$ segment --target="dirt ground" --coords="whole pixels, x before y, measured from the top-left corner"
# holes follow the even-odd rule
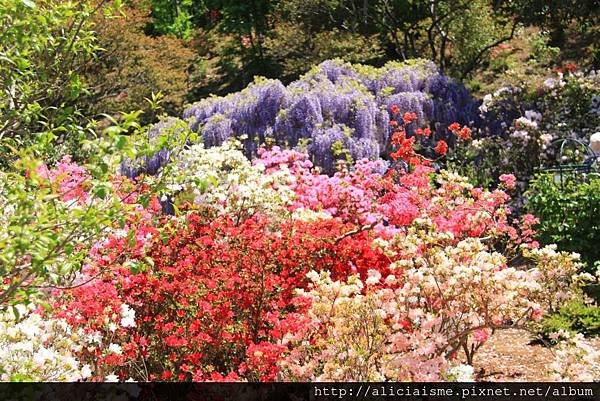
[[[475,373],[480,381],[552,381],[552,377],[547,371],[554,358],[551,348],[546,347],[542,344],[533,341],[531,336],[527,331],[512,329],[497,331],[481,348],[476,354],[474,360]],[[591,339],[595,345],[600,349],[600,338]]]

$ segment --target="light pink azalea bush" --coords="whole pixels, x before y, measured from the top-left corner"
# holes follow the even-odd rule
[[[308,290],[299,290],[299,296],[307,299],[311,305],[305,321],[300,330],[289,334],[283,341],[292,348],[281,364],[283,377],[294,380],[357,381],[376,380],[427,381],[447,379],[448,370],[458,365],[458,353],[462,351],[470,365],[477,350],[496,330],[511,327],[525,327],[530,321],[539,319],[548,307],[544,302],[557,288],[537,279],[540,269],[555,276],[558,282],[568,281],[577,265],[568,255],[542,249],[544,255],[552,254],[530,269],[509,268],[504,256],[492,250],[478,238],[469,238],[456,243],[450,233],[433,231],[431,221],[418,220],[404,234],[387,241],[379,240],[375,243],[388,254],[400,259],[390,265],[390,275],[384,276],[377,270],[370,270],[366,279],[354,275],[343,281],[333,281],[328,272],[310,273],[311,283]]]

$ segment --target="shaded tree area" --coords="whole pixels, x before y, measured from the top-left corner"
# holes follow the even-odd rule
[[[217,0],[152,0],[145,2],[131,0],[121,20],[98,23],[99,39],[104,48],[102,68],[116,79],[101,83],[95,95],[104,103],[111,102],[119,106],[134,104],[139,108],[150,93],[161,91],[166,95],[166,109],[177,115],[183,103],[198,100],[212,94],[222,95],[242,89],[258,75],[289,83],[324,60],[336,58],[379,67],[389,61],[422,58],[433,60],[443,73],[468,82],[494,64],[505,45],[520,36],[559,51],[544,62],[544,68],[558,66],[561,62],[577,59],[583,67],[600,67],[598,0],[576,1],[426,0],[253,0],[249,1]],[[536,37],[530,36],[528,29],[533,29]],[[91,76],[98,76],[97,68]]]

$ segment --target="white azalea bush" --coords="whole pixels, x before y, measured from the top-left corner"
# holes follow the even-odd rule
[[[5,381],[80,381],[91,377],[92,371],[90,365],[82,365],[76,356],[82,349],[86,343],[98,346],[103,340],[86,335],[80,330],[73,330],[65,320],[61,319],[46,318],[35,312],[36,307],[32,305],[26,306],[18,305],[0,312],[0,380]]]
[[[220,146],[205,148],[203,144],[196,144],[182,151],[177,162],[166,178],[168,187],[175,195],[176,205],[188,201],[197,206],[204,206],[213,209],[220,214],[228,213],[242,217],[247,217],[259,212],[274,217],[288,216],[287,208],[292,204],[294,193],[288,186],[294,178],[286,167],[270,174],[264,174],[265,167],[261,164],[253,164],[242,154],[240,141],[230,140]]]
[[[561,338],[565,340],[560,342],[554,350],[555,354],[554,361],[550,367],[553,378],[558,381],[597,381],[600,377],[600,351],[588,340],[580,333],[574,334],[563,330],[554,334],[553,338],[557,340]]]
[[[579,273],[583,267],[579,254],[557,251],[557,245],[549,245],[544,247],[531,249],[523,246],[523,255],[532,260],[535,266],[530,272],[537,281],[545,284],[534,298],[549,312],[553,312],[557,310],[559,306],[572,299],[583,297],[581,286],[597,280],[597,278],[587,273]]]

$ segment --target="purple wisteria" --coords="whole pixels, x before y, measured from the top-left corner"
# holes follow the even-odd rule
[[[389,150],[390,134],[390,107],[397,104],[401,113],[410,112],[417,114],[419,125],[428,124],[441,137],[449,137],[446,127],[453,122],[472,126],[477,123],[479,104],[461,84],[441,74],[433,63],[423,60],[415,60],[405,63],[391,62],[380,68],[351,64],[338,60],[328,60],[315,67],[300,79],[285,87],[280,81],[260,78],[243,90],[223,97],[209,97],[188,107],[182,115],[192,130],[201,134],[205,146],[218,146],[231,136],[241,139],[247,156],[252,159],[261,145],[267,143],[289,148],[299,148],[307,150],[313,162],[327,173],[333,172],[337,160],[377,159],[386,155]],[[156,160],[148,160],[148,166],[164,162],[164,155],[158,154]]]

